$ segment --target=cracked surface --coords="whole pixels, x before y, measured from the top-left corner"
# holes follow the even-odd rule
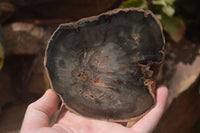
[[[87,117],[113,121],[127,121],[143,114],[149,110],[155,103],[155,81],[159,67],[163,60],[163,50],[164,42],[162,30],[159,23],[149,11],[145,12],[140,9],[132,9],[115,10],[98,16],[80,20],[79,22],[61,25],[54,34],[47,49],[46,58],[46,65],[53,88],[61,97],[65,103],[67,108],[74,112]]]

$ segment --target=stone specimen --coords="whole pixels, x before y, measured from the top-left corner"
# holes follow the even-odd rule
[[[144,115],[147,112],[155,106],[155,81],[161,64],[162,64],[164,57],[164,45],[165,43],[161,25],[154,15],[149,11],[145,11],[135,8],[130,8],[128,9],[118,9],[101,14],[102,15],[82,19],[74,23],[61,24],[50,40],[47,49],[44,63],[46,67],[52,87],[61,98],[69,110],[75,113],[86,117],[117,122],[125,122],[137,119]]]

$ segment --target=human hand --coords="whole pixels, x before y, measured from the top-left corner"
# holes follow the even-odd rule
[[[90,119],[79,116],[71,112],[66,110],[61,112],[61,115],[60,115],[58,120],[53,126],[49,127],[49,120],[51,116],[55,113],[58,107],[59,101],[59,99],[57,95],[51,90],[50,89],[46,91],[46,92],[40,99],[33,103],[28,106],[24,119],[23,123],[22,124],[21,133],[109,133],[148,133],[152,132],[158,123],[163,113],[166,104],[168,93],[168,91],[166,87],[162,86],[157,89],[157,99],[156,97],[157,102],[154,108],[149,112],[132,127],[130,128],[125,127],[120,124],[111,122]]]

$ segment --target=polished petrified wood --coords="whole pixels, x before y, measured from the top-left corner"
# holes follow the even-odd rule
[[[76,113],[86,117],[119,122],[129,121],[139,117],[152,108],[155,104],[155,82],[158,71],[164,57],[163,49],[164,47],[164,39],[161,26],[159,22],[151,12],[133,8],[127,9],[118,9],[93,17],[82,19],[74,23],[61,24],[50,40],[46,51],[45,64],[53,88],[63,101],[68,109]]]

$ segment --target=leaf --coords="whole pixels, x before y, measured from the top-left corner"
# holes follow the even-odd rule
[[[152,0],[152,4],[154,5],[158,5],[165,6],[168,4],[163,0]]]
[[[155,5],[161,5],[165,6],[168,5],[174,5],[172,4],[176,1],[174,0],[152,0],[152,3]]]
[[[124,1],[121,5],[120,7],[122,8],[135,7],[141,8],[144,9],[148,9],[148,5],[146,1],[147,0],[126,0],[128,1]]]
[[[170,5],[173,5],[176,0],[163,0]]]
[[[175,9],[168,5],[166,7],[165,5],[162,9],[163,13],[164,13],[169,16],[173,16],[175,12]]]
[[[121,5],[120,7],[124,8],[131,7],[137,7],[141,5],[142,3],[142,1],[140,0],[126,0],[128,1],[124,1]]]
[[[179,42],[182,39],[185,32],[185,26],[184,22],[180,19],[176,17],[172,17],[171,15],[171,17],[164,14],[163,13],[161,20],[160,20],[163,25],[164,29],[170,36],[175,42]]]
[[[161,20],[162,19],[162,15],[160,14],[155,14],[158,19]]]
[[[0,70],[3,66],[4,58],[4,44],[3,31],[1,27],[0,28]]]

